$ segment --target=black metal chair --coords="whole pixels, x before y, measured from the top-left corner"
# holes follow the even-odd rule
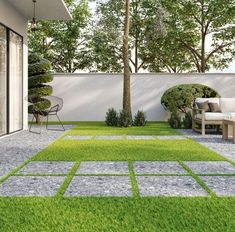
[[[58,115],[58,112],[62,109],[63,105],[63,99],[60,98],[55,96],[48,96],[46,97],[40,98],[50,102],[50,106],[48,109],[42,110],[37,110],[37,107],[31,107],[33,108],[32,113],[33,117],[30,125],[29,130],[31,132],[40,134],[42,132],[36,132],[31,130],[33,124],[34,118],[36,121],[36,115],[39,115],[43,117],[46,117],[46,129],[48,130],[61,131],[65,131],[64,125],[62,123]],[[52,116],[56,116],[61,126],[61,129],[51,128],[49,128],[49,117]],[[30,104],[35,105],[39,102],[37,100],[36,98],[31,96],[28,100]]]

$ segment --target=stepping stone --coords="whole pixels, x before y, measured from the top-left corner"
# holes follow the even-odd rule
[[[146,135],[147,136],[143,136],[145,135],[141,136],[130,135],[125,137],[129,140],[153,140],[154,138],[154,136]]]
[[[194,173],[199,174],[235,174],[235,166],[228,162],[220,161],[187,161],[189,162],[184,162]]]
[[[136,177],[139,188],[140,195],[143,197],[152,196],[178,196],[183,197],[204,196],[208,196],[208,194],[196,181],[196,180],[189,176],[138,176]]]
[[[156,138],[160,140],[186,140],[186,137],[182,136],[157,136]]]
[[[123,197],[132,196],[132,192],[131,183],[130,177],[124,176],[76,176],[78,177],[74,177],[67,190],[65,193],[65,196],[85,196],[83,197],[90,196],[103,197],[103,196],[107,197],[110,196],[119,197]]]
[[[109,135],[105,136],[96,136],[96,139],[99,140],[122,140],[123,138],[123,136],[116,136]]]
[[[5,176],[7,175],[15,169],[22,164],[22,162],[18,162],[14,161],[16,162],[0,162],[0,179]]]
[[[34,161],[29,163],[17,172],[17,174],[34,174],[32,175],[39,174],[65,174],[65,175],[69,173],[72,167],[74,166],[75,162],[71,162],[53,161]]]
[[[235,176],[200,176],[201,180],[212,190],[219,196],[235,196]]]
[[[93,136],[85,135],[77,136],[67,135],[69,136],[65,136],[64,139],[65,140],[90,140],[94,137]]]
[[[15,197],[19,196],[23,197],[34,196],[48,197],[55,196],[55,195],[65,180],[66,177],[58,176],[12,176],[0,185],[0,196],[4,196]]]
[[[129,174],[128,162],[122,161],[113,162],[111,161],[88,161],[86,162],[81,162],[81,163],[78,170],[77,170],[76,174]]]
[[[138,161],[134,162],[134,170],[135,174],[187,174],[187,172],[178,162],[170,161]]]

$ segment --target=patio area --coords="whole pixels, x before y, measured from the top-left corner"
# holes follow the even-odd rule
[[[100,122],[77,122],[74,126],[66,125],[66,132],[47,131],[43,128],[41,136],[24,131],[1,139],[1,167],[2,175],[0,181],[0,215],[3,219],[3,230],[7,231],[21,227],[22,221],[27,219],[24,230],[31,229],[33,224],[45,231],[50,231],[55,222],[59,228],[69,228],[73,231],[96,231],[100,229],[107,231],[132,231],[133,226],[139,231],[153,231],[156,225],[163,230],[182,231],[186,223],[192,231],[196,228],[202,231],[206,227],[214,230],[229,227],[225,224],[234,217],[235,175],[235,167],[234,162],[218,150],[216,152],[206,147],[209,136],[204,137],[184,131],[173,130],[167,123],[161,122],[156,123],[150,122],[146,127],[116,128],[111,128]],[[224,143],[218,135],[209,139],[214,146],[223,144],[225,148],[229,145],[230,151],[235,151],[235,145],[229,142]],[[131,218],[135,218],[138,222],[134,222]],[[116,223],[107,223],[111,220]],[[198,223],[195,227],[192,222]],[[126,223],[121,223],[124,219]],[[213,211],[213,217],[210,216]]]
[[[78,127],[66,126],[68,133],[42,130],[42,135],[35,134],[24,131],[0,140],[2,154],[0,158],[1,172],[0,196],[23,197],[35,196],[40,197],[55,197],[59,195],[67,197],[146,197],[173,196],[186,197],[235,196],[235,145],[228,141],[223,141],[220,135],[208,135],[204,137],[189,130],[180,130],[178,135],[171,135],[171,129],[166,126],[164,130],[168,129],[168,135],[161,135],[163,130],[156,131],[151,135],[136,135],[129,131],[126,135],[108,134],[100,134],[101,130],[92,135],[86,129],[84,132],[84,124],[80,127],[78,122]],[[96,155],[95,148],[92,155],[89,151],[90,159],[78,157],[82,149],[93,145],[97,149],[100,145],[109,143],[115,145],[127,144],[134,147],[143,144],[156,146],[156,155],[151,156],[147,153],[146,158],[140,157],[127,147],[124,152],[132,154],[131,159],[122,157],[115,160],[116,150],[108,149],[107,157],[103,156],[101,160]],[[190,143],[201,148],[202,154],[196,152],[190,159],[190,147],[186,150],[189,154],[182,150],[183,157],[177,157],[174,149]],[[58,143],[62,145],[61,149],[66,149],[66,145],[70,144],[76,148],[75,156],[67,160],[65,156],[59,154]],[[167,145],[171,156],[159,155],[157,146],[162,144]],[[50,153],[51,149],[57,150],[57,156]],[[98,126],[87,123],[91,130]],[[201,147],[198,143],[216,152],[216,153]],[[202,153],[206,153],[209,157],[204,157]],[[157,123],[150,124],[158,127]],[[46,158],[44,154],[51,154]]]

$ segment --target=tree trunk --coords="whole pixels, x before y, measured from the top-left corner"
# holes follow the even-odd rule
[[[129,53],[129,41],[130,23],[130,0],[126,0],[125,7],[125,22],[124,41],[123,55],[124,67],[124,77],[123,96],[123,110],[127,112],[131,115],[131,82],[130,78]]]

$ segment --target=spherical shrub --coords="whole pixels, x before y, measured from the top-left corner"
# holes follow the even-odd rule
[[[196,98],[207,98],[220,97],[220,96],[217,91],[207,86],[199,84],[183,84],[171,88],[166,91],[163,95],[161,99],[161,103],[164,107],[167,110],[171,112],[177,111],[182,113],[186,113],[189,109],[192,109]]]

